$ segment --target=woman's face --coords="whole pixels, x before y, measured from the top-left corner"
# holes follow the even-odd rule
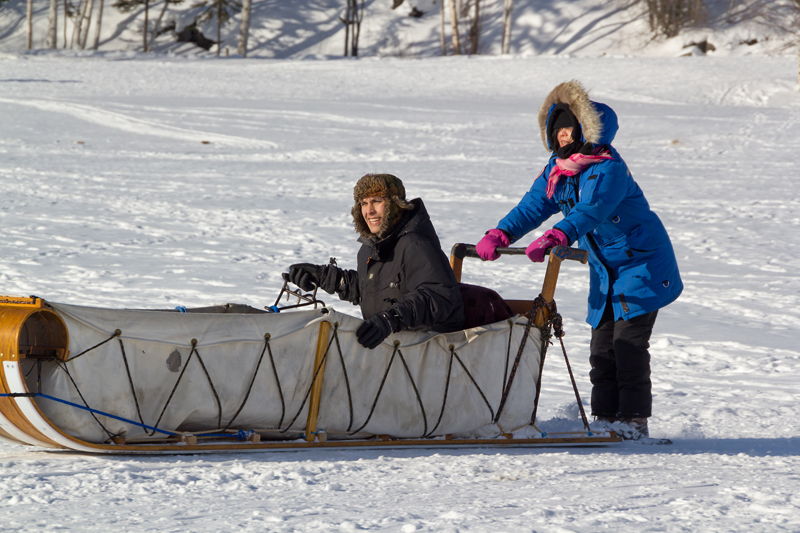
[[[362,215],[371,233],[375,234],[379,232],[385,209],[385,199],[382,197],[366,197],[361,202],[361,207]]]
[[[572,142],[573,127],[569,127],[565,128],[560,128],[557,134],[557,138],[560,147],[564,147]]]

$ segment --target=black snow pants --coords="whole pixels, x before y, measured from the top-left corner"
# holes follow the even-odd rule
[[[593,416],[611,418],[642,418],[651,416],[652,402],[650,367],[649,341],[658,311],[635,317],[629,320],[614,321],[612,307],[609,301],[598,328],[592,330],[590,350],[590,379],[592,384],[591,407]]]

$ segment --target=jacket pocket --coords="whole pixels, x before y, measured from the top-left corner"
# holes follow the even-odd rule
[[[401,274],[398,272],[389,278],[388,282],[383,283],[379,290],[380,292],[380,299],[388,304],[392,305],[404,296],[406,291],[403,288],[404,284],[403,283]]]
[[[642,225],[639,225],[629,233],[626,239],[627,246],[634,252],[640,254],[648,254],[656,251],[657,249],[653,241]]]
[[[656,251],[652,246],[643,227],[639,225],[632,230],[629,234],[621,234],[599,245],[603,254],[608,261],[615,263],[624,263],[639,258],[644,257]]]

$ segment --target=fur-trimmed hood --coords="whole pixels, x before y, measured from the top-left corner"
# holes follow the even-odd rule
[[[574,80],[558,84],[545,99],[538,113],[538,121],[542,140],[545,148],[549,151],[554,151],[548,136],[548,126],[553,112],[558,104],[567,104],[581,126],[582,134],[581,140],[595,145],[610,144],[613,140],[618,130],[618,123],[616,113],[605,104],[594,102],[589,99],[588,93],[578,81]]]

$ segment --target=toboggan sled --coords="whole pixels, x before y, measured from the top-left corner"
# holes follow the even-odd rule
[[[355,332],[362,321],[326,307],[270,314],[244,306],[229,305],[191,311],[117,310],[61,304],[35,298],[0,297],[0,439],[22,444],[95,453],[184,453],[341,447],[403,447],[603,445],[621,441],[614,433],[593,434],[578,399],[586,431],[546,435],[535,427],[542,367],[554,322],[553,296],[561,262],[567,258],[586,262],[586,251],[557,246],[550,253],[542,293],[536,301],[508,301],[515,316],[502,322],[453,333],[402,332],[389,336],[380,347],[370,351],[357,344]],[[450,262],[459,281],[464,257],[477,257],[473,245],[455,244]],[[500,253],[517,254],[525,250],[508,248]]]

